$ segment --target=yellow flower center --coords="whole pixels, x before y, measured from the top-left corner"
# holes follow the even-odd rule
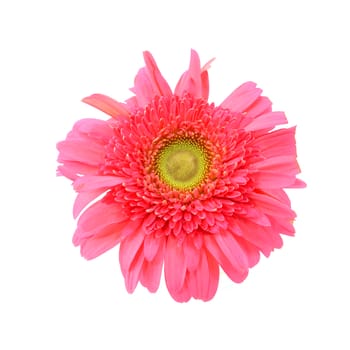
[[[204,178],[206,174],[208,166],[208,158],[205,148],[199,143],[190,139],[184,138],[186,139],[178,139],[165,145],[164,147],[160,149],[157,159],[157,168],[160,178],[169,185],[174,188],[187,190],[196,187]]]

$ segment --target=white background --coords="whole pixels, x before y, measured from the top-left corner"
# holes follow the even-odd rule
[[[0,349],[319,349],[349,349],[349,293],[349,151],[349,63],[349,12],[346,0],[316,1],[188,1],[123,0],[107,1],[21,1],[1,0],[0,5],[0,194],[1,198],[0,269]],[[69,181],[55,176],[57,152],[54,144],[64,138],[76,120],[85,117],[106,117],[80,101],[84,97],[95,92],[104,93],[122,101],[130,95],[128,90],[138,69],[143,65],[142,50],[150,50],[172,87],[189,63],[190,47],[198,50],[203,63],[216,56],[210,72],[211,91],[210,100],[219,103],[236,87],[247,80],[254,80],[273,101],[275,110],[285,110],[291,125],[298,125],[297,134],[299,161],[303,171],[301,176],[308,184],[308,189],[290,191],[294,209],[298,213],[296,238],[284,238],[285,245],[268,259],[262,258],[243,284],[234,284],[223,275],[215,298],[210,302],[192,301],[185,304],[177,304],[169,297],[163,282],[157,294],[150,294],[140,285],[132,296],[126,293],[118,264],[118,249],[114,249],[94,261],[86,262],[70,242],[75,226],[71,213],[74,194]]]

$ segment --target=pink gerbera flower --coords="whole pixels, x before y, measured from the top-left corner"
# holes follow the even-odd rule
[[[153,293],[158,289],[163,268],[167,287],[172,297],[179,302],[188,301],[191,297],[208,301],[215,295],[218,285],[220,268],[235,282],[242,282],[247,276],[249,268],[258,263],[261,251],[267,257],[273,249],[282,247],[281,234],[294,235],[293,221],[296,217],[284,188],[303,187],[304,183],[295,177],[300,171],[296,158],[295,128],[275,128],[288,122],[283,112],[272,112],[271,102],[253,82],[245,83],[235,90],[219,105],[208,103],[209,87],[208,74],[209,62],[201,68],[198,54],[192,50],[189,69],[182,75],[173,93],[149,52],[144,53],[145,66],[137,73],[132,91],[135,95],[123,104],[98,93],[82,100],[111,116],[109,120],[83,119],[77,122],[65,140],[58,143],[58,174],[73,180],[74,189],[78,193],[74,206],[74,217],[79,217],[73,241],[86,259],[93,259],[120,243],[119,260],[127,291],[132,293],[139,282]]]

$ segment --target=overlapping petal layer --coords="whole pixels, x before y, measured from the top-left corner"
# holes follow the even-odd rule
[[[235,282],[240,283],[247,277],[249,269],[259,261],[260,252],[267,256],[275,249],[282,246],[281,234],[294,235],[293,221],[296,216],[284,188],[303,187],[304,183],[295,177],[301,172],[296,159],[295,128],[280,128],[288,122],[284,113],[272,111],[271,102],[253,82],[247,82],[236,89],[218,106],[208,102],[209,90],[208,70],[211,61],[201,67],[198,54],[192,49],[189,69],[183,74],[173,93],[149,52],[144,52],[145,66],[137,74],[132,91],[136,94],[123,104],[98,93],[82,100],[110,116],[109,120],[83,119],[77,122],[65,140],[58,143],[59,157],[58,174],[73,180],[73,187],[78,194],[74,206],[74,216],[79,217],[73,243],[81,247],[81,254],[88,259],[92,259],[120,243],[119,259],[127,290],[132,293],[140,281],[152,293],[158,289],[163,269],[167,287],[172,297],[179,302],[188,301],[191,297],[207,301],[213,298],[218,286],[220,268]],[[156,163],[165,148],[179,139],[184,144],[194,144],[205,153],[205,172],[198,184],[178,189],[164,179]]]

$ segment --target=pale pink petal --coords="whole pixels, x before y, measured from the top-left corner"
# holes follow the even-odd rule
[[[169,291],[172,295],[180,291],[183,286],[184,281],[186,273],[186,265],[185,258],[182,246],[178,244],[177,238],[172,235],[168,236],[165,253],[164,269],[165,277],[166,284]]]
[[[252,82],[246,82],[239,87],[230,94],[220,105],[220,107],[229,109],[233,112],[238,112],[242,113],[246,111],[258,98],[261,94],[262,90],[258,88],[256,88],[256,84]]]
[[[128,116],[130,112],[128,107],[127,104],[121,103],[105,95],[101,94],[94,94],[92,95],[84,98],[82,101],[92,106],[109,115],[114,118],[117,118],[123,116]]]

